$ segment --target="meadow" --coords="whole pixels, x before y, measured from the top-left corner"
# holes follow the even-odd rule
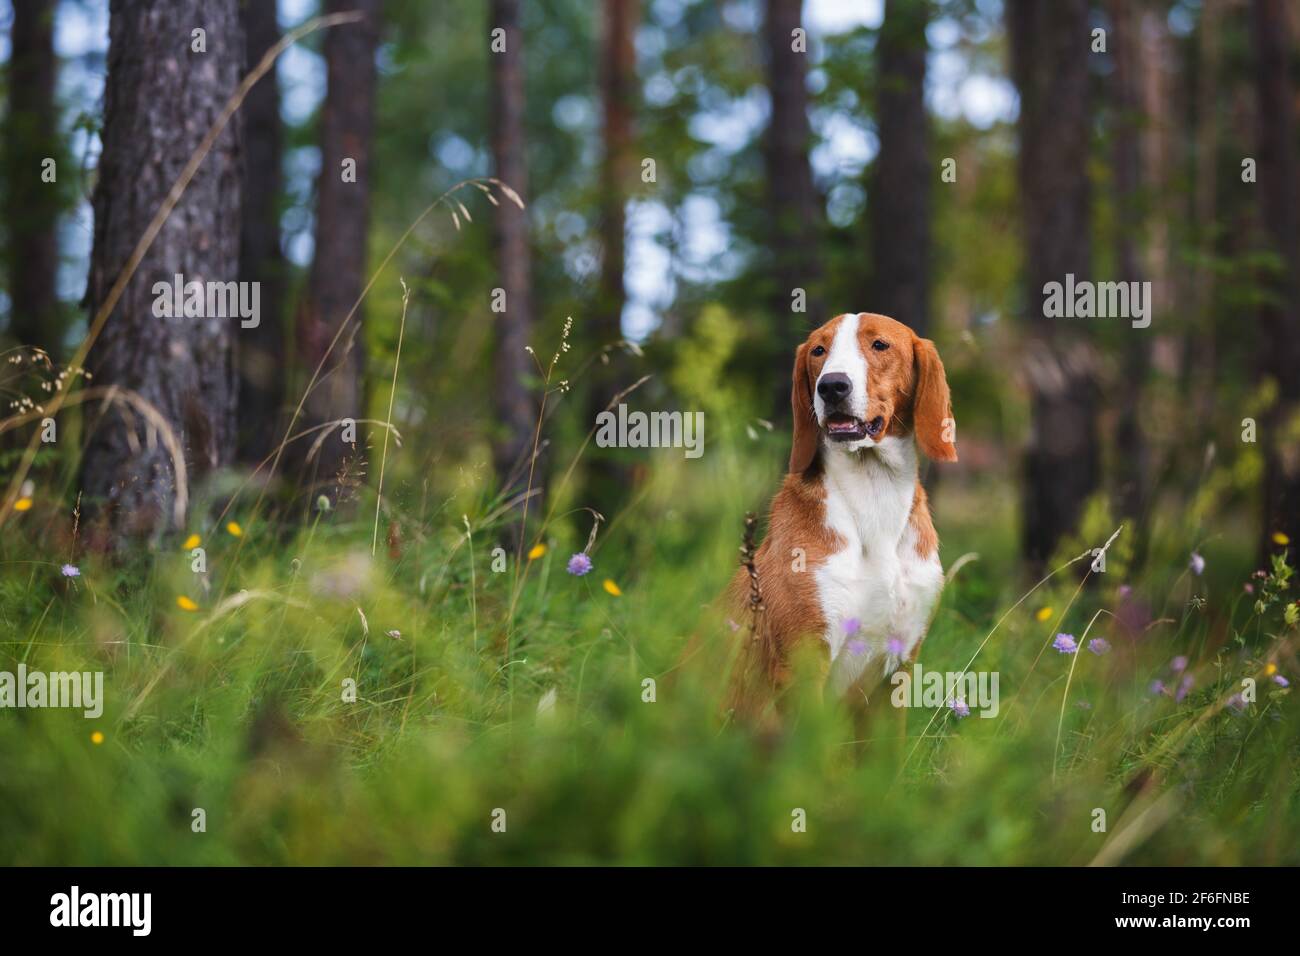
[[[1293,8],[1279,2],[1021,0],[733,1],[299,0],[144,0],[125,4],[66,0],[5,4],[0,96],[0,864],[310,865],[314,864],[1207,865],[1300,864],[1300,736],[1296,551],[1300,538],[1300,264]],[[919,659],[926,672],[997,677],[997,714],[955,698],[897,707],[880,687],[865,710],[819,692],[816,659],[802,660],[776,720],[752,725],[727,711],[729,677],[750,631],[717,604],[790,459],[790,364],[799,341],[831,316],[861,309],[892,315],[935,344],[951,387],[960,461],[925,475],[949,579]],[[102,673],[104,709],[18,706],[18,673]],[[653,447],[626,434],[623,400],[634,415],[693,425],[687,449]],[[1059,289],[1118,292],[1093,308],[1060,307]],[[594,436],[601,407],[618,410],[614,449]],[[218,301],[185,289],[241,295],[238,319]]]
[[[1228,479],[1208,472],[1192,505],[1152,516],[1147,556],[1135,572],[1128,528],[1107,547],[1103,571],[1087,571],[1116,528],[1099,503],[1042,581],[1029,579],[1017,558],[1014,493],[1005,473],[942,475],[934,506],[950,580],[919,659],[928,671],[997,671],[1002,701],[996,718],[958,717],[952,708],[874,708],[865,726],[803,679],[790,691],[780,732],[754,732],[723,711],[727,671],[738,636],[714,603],[735,568],[745,512],[764,510],[785,456],[785,436],[712,426],[703,458],[652,450],[634,500],[592,535],[588,512],[559,510],[563,486],[534,510],[521,562],[498,548],[503,510],[480,471],[393,467],[404,453],[372,436],[371,463],[392,457],[381,513],[368,486],[346,505],[275,512],[235,479],[197,494],[192,528],[114,560],[80,547],[76,496],[39,468],[0,540],[0,670],[105,671],[106,702],[98,720],[64,708],[0,711],[0,863],[24,865],[573,864],[1235,865],[1300,863],[1299,718],[1288,684],[1296,675],[1296,595],[1284,563],[1258,569],[1247,518],[1220,500]],[[594,565],[584,576],[565,569],[578,551]],[[1059,633],[1074,637],[1075,654],[1057,649]]]

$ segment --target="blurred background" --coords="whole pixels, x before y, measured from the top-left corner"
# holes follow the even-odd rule
[[[402,319],[402,278],[410,291],[393,417],[405,445],[393,474],[447,491],[470,474],[484,497],[516,502],[527,481],[537,414],[549,393],[533,486],[542,499],[609,400],[646,376],[629,407],[707,411],[707,442],[751,442],[775,479],[784,455],[792,348],[814,327],[840,311],[884,311],[937,341],[953,387],[962,458],[934,489],[941,514],[971,488],[978,513],[1015,523],[1024,558],[1039,567],[1078,529],[1090,503],[1132,523],[1138,548],[1160,506],[1181,510],[1211,463],[1231,460],[1226,507],[1261,551],[1297,529],[1297,204],[1295,42],[1300,8],[1284,0],[889,0],[411,2],[191,4],[169,20],[121,12],[123,69],[112,71],[108,3],[18,1],[4,10],[3,339],[69,361],[135,240],[237,82],[287,30],[322,12],[358,9],[367,19],[316,33],[289,47],[250,92],[180,208],[174,239],[213,254],[167,253],[168,226],[83,363],[101,383],[138,389],[162,408],[185,446],[191,482],[226,466],[254,469],[300,428],[347,418],[385,420]],[[201,277],[261,282],[260,328],[168,332],[173,347],[198,356],[167,373],[114,344],[158,335],[149,287],[184,267]],[[1124,319],[1043,319],[1042,286],[1069,273],[1081,280],[1151,282],[1151,326],[1140,330]],[[637,494],[647,456],[589,446],[574,478],[554,494],[611,518]],[[130,428],[105,425],[82,464],[89,499],[117,498],[114,487],[166,484],[170,465],[123,454]],[[177,100],[175,134],[162,143],[137,134],[143,101],[176,81],[130,65],[169,54],[198,67]],[[330,436],[295,489],[342,497],[363,477],[357,446]],[[447,189],[497,176],[527,207],[468,185],[416,223],[421,210]],[[107,518],[108,535],[157,533],[161,521]],[[548,387],[542,374],[571,316],[570,351]],[[123,134],[105,136],[105,114],[121,103]],[[57,160],[56,183],[35,178],[45,157]],[[200,411],[181,407],[197,382],[206,396]],[[206,53],[193,50],[190,22],[205,28]],[[209,103],[184,119],[186,96]],[[277,473],[295,475],[291,448]]]

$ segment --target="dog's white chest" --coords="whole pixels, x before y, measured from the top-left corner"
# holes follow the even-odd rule
[[[937,554],[918,556],[915,535],[909,523],[915,490],[916,460],[911,440],[885,439],[879,448],[859,457],[827,455],[826,523],[844,543],[815,573],[826,626],[825,637],[832,661],[831,684],[842,691],[860,676],[868,665],[885,658],[884,672],[891,671],[910,654],[922,637],[942,585],[942,570]]]

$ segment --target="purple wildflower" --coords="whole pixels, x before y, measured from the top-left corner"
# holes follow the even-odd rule
[[[905,645],[901,639],[895,636],[892,636],[887,639],[886,646],[887,652],[892,655],[901,657],[905,651]]]
[[[1248,582],[1243,585],[1246,594],[1254,594],[1254,586]]]
[[[1196,575],[1199,576],[1204,572],[1206,561],[1198,552],[1192,552],[1190,556],[1189,565],[1190,570]]]
[[[589,556],[584,552],[580,552],[573,555],[569,560],[566,567],[567,572],[572,575],[578,576],[582,576],[591,571],[593,567],[593,563]]]
[[[1188,657],[1181,655],[1177,656],[1171,661],[1170,666],[1171,670],[1175,673],[1180,673],[1185,670],[1188,664]]]
[[[1163,681],[1157,679],[1151,682],[1149,686],[1149,692],[1153,695],[1162,695],[1166,693],[1166,686]]]
[[[1054,649],[1063,654],[1075,654],[1079,648],[1073,635],[1062,633],[1058,633],[1055,638],[1052,645]]]
[[[1094,638],[1087,643],[1088,650],[1098,657],[1110,652],[1111,646],[1105,638]]]
[[[1194,677],[1190,674],[1185,674],[1180,681],[1178,689],[1175,695],[1175,700],[1181,702],[1188,694],[1194,685]]]
[[[1126,599],[1132,594],[1132,588],[1130,585],[1124,584],[1119,586],[1118,591],[1118,595],[1121,600]]]
[[[850,636],[856,634],[860,628],[860,621],[856,618],[847,618],[842,623],[842,627],[846,635]]]
[[[63,577],[74,578],[79,577],[81,573],[78,567],[70,564],[63,564],[60,570]]]
[[[1242,695],[1238,693],[1229,698],[1227,702],[1228,707],[1237,713],[1241,713],[1245,711],[1246,707],[1246,703]]]
[[[1274,683],[1281,687],[1286,688],[1290,686],[1289,680],[1281,674],[1275,674],[1273,678]]]
[[[959,719],[967,718],[970,714],[970,709],[964,698],[958,697],[949,702],[949,706],[955,716]]]
[[[847,649],[850,655],[855,657],[860,656],[867,651],[867,643],[860,639],[855,639],[848,642]]]

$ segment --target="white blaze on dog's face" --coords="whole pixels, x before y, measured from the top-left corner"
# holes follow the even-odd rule
[[[921,449],[933,460],[956,461],[955,436],[945,372],[932,341],[918,337],[909,327],[886,316],[870,313],[844,313],[815,330],[797,351],[792,386],[792,409],[794,416],[794,438],[790,470],[800,473],[811,464],[821,446],[853,452],[877,446],[887,437],[914,434]]]
[[[861,314],[846,314],[840,317],[813,387],[815,416],[829,441],[843,444],[847,450],[855,450],[875,443],[876,439],[871,435],[866,423],[869,369],[867,360],[862,351],[858,336]],[[814,346],[813,353],[824,346]]]

